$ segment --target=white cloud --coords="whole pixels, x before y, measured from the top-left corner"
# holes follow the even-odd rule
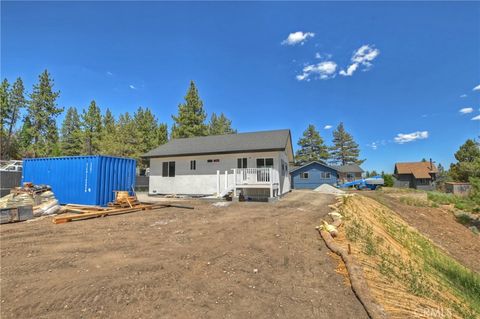
[[[320,59],[322,58],[321,54],[317,52],[316,51],[315,58]]]
[[[308,38],[314,37],[316,35],[312,32],[308,32],[296,31],[298,32],[290,33],[287,38],[280,43],[283,45],[295,45],[299,43],[302,45],[306,42]]]
[[[295,77],[298,81],[309,80],[311,75],[318,75],[317,78],[325,80],[334,77],[337,68],[337,64],[332,61],[325,61],[317,64],[313,64],[307,65],[303,68],[303,73]]]
[[[341,75],[345,76],[349,76],[353,75],[353,74],[356,70],[358,67],[358,65],[359,64],[355,63],[349,66],[346,71],[344,70],[342,70],[338,73]]]
[[[361,66],[363,71],[368,71],[372,66],[372,62],[380,53],[380,51],[372,45],[363,45],[353,53],[351,60],[352,63],[348,66],[346,70],[342,70],[338,73],[343,76],[352,76],[355,71]]]
[[[328,130],[332,128],[332,125],[325,125],[324,128],[326,130]]]
[[[411,142],[422,139],[425,139],[429,137],[429,135],[428,131],[417,131],[415,132],[406,134],[400,133],[395,137],[394,138],[395,143],[402,144]]]
[[[463,108],[458,111],[463,114],[468,114],[473,112],[473,108],[469,107],[465,107],[467,108]]]
[[[113,73],[109,71],[107,71],[106,74],[110,76],[113,76]]]
[[[478,85],[475,87],[474,87],[472,91],[480,91],[480,84]]]
[[[475,120],[480,121],[480,115],[478,115],[474,117],[470,120]]]
[[[466,98],[467,96],[467,94],[463,94],[459,96],[462,98]]]
[[[130,89],[135,90],[137,89],[134,85],[130,84],[129,87]]]
[[[374,151],[375,150],[379,147],[378,146],[376,142],[372,142],[371,144],[367,144],[367,146],[371,147]]]

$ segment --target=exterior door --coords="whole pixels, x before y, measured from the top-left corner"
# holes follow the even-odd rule
[[[256,160],[256,164],[257,168],[272,168],[274,167],[273,162],[273,158],[257,158]],[[257,181],[262,182],[270,182],[270,176],[269,171],[262,170],[258,170],[260,171],[257,171]]]

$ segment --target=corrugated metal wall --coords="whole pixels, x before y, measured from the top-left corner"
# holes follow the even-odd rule
[[[64,157],[46,158],[24,159],[22,181],[37,184],[46,184],[51,186],[55,196],[61,204],[66,204],[71,203],[89,205],[100,205],[104,206],[114,199],[114,190],[126,190],[131,191],[135,184],[135,172],[136,162],[134,159],[105,156],[77,156],[73,157]]]
[[[21,172],[13,171],[1,171],[0,174],[0,197],[10,194],[10,191],[12,188],[20,186],[22,173]]]

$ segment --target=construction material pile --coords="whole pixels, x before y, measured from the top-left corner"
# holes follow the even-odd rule
[[[334,187],[328,184],[323,184],[321,185],[315,189],[313,190],[320,193],[336,195],[341,195],[345,194],[345,192]]]
[[[62,214],[55,216],[52,220],[54,224],[62,224],[76,220],[80,220],[106,216],[124,214],[156,209],[170,207],[193,209],[193,207],[173,205],[164,203],[158,203],[154,204],[146,203],[141,203],[138,199],[135,193],[131,196],[128,191],[115,191],[115,201],[108,203],[108,207],[94,206],[70,204],[65,205],[63,208]]]
[[[24,183],[23,187],[19,187],[12,189],[10,194],[0,198],[0,208],[15,208],[29,206],[33,206],[33,216],[37,217],[39,216],[56,214],[60,210],[60,206],[49,185],[34,185],[31,183]]]

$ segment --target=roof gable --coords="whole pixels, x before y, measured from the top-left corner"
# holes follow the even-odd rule
[[[166,143],[148,152],[142,156],[146,158],[157,157],[182,156],[208,154],[217,154],[234,153],[258,151],[286,151],[290,161],[293,161],[293,152],[291,144],[291,139],[290,130],[285,129],[281,130],[277,130],[232,134],[194,137],[173,139]]]

